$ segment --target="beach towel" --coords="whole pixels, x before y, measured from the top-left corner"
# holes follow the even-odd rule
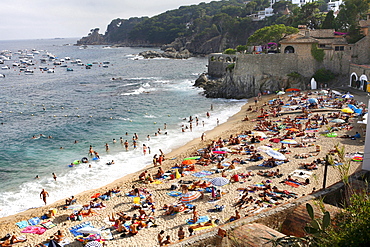
[[[104,229],[106,230],[102,230],[100,235],[102,239],[108,240],[112,240],[113,238],[113,236],[110,230],[111,229]]]
[[[199,227],[194,229],[194,231],[204,230],[207,229],[212,228],[218,225],[214,224],[213,224],[209,226]]]
[[[47,229],[43,227],[32,226],[28,226],[21,231],[23,233],[31,233],[35,234],[42,235]]]
[[[200,173],[202,172],[196,172],[198,173],[193,173],[192,176],[200,178],[203,177],[207,176],[207,175]]]
[[[299,186],[299,184],[289,181],[284,181],[284,183],[293,187],[298,188]]]
[[[88,226],[93,228],[93,227],[90,221],[88,221],[77,225],[70,228],[69,229],[70,232],[76,237],[84,234],[78,232],[76,231],[82,228],[87,227],[88,227]]]
[[[29,224],[29,225],[34,226],[40,224],[41,220],[39,217],[35,217],[33,218],[32,218],[28,220]]]
[[[55,224],[51,221],[50,220],[48,221],[42,222],[41,225],[42,226],[47,229],[50,229],[56,226],[56,224]]]
[[[83,208],[83,206],[81,205],[70,205],[66,207],[66,209],[71,210],[79,210]]]
[[[193,221],[192,223],[192,219],[188,219],[187,218],[186,223],[190,225],[192,224],[195,224],[204,223],[209,221],[209,217],[207,216],[200,216],[197,222],[194,223]]]
[[[136,197],[136,195],[132,195],[128,193],[126,193],[126,196],[131,197]],[[143,199],[146,197],[144,195],[140,195],[140,198]]]
[[[21,229],[26,228],[28,225],[29,227],[29,225],[28,221],[24,220],[23,221],[17,222],[16,225]]]
[[[175,197],[178,197],[182,195],[182,193],[178,191],[171,191],[167,193],[167,195]]]

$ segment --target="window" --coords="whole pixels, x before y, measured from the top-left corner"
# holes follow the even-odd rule
[[[335,46],[335,51],[344,51],[344,46]]]
[[[319,46],[317,47],[321,48],[325,48],[325,44],[319,44]]]

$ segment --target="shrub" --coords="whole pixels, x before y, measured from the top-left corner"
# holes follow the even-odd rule
[[[286,75],[288,76],[296,79],[302,77],[300,76],[302,75],[297,72],[292,72]]]
[[[311,49],[311,53],[315,60],[320,61],[318,62],[322,62],[324,58],[325,54],[323,49],[319,49],[317,46],[317,44],[312,44]]]
[[[230,54],[228,55],[235,54],[236,54],[236,50],[231,48],[229,48],[225,50],[224,53],[225,54]]]
[[[318,69],[313,76],[316,81],[319,82],[327,82],[335,78],[335,76],[330,70],[324,69]]]

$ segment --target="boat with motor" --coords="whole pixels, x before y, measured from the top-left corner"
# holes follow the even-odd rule
[[[73,71],[73,68],[67,68],[67,71]]]
[[[0,74],[0,78],[5,78],[5,75],[4,74]]]
[[[3,70],[6,70],[11,68],[7,65],[0,68]]]
[[[27,75],[33,75],[34,73],[34,71],[29,69],[27,69],[23,72]]]

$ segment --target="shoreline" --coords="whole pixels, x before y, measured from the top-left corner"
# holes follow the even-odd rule
[[[162,190],[168,190],[171,183],[177,182],[174,180],[165,181],[159,185],[150,184],[142,185],[137,182],[139,174],[146,169],[152,174],[156,168],[152,164],[138,171],[124,176],[102,187],[85,191],[74,196],[80,204],[87,204],[91,199],[91,195],[97,193],[103,193],[112,188],[120,187],[121,193],[125,193],[131,190],[132,185],[139,186],[146,188],[153,193],[156,204],[159,227],[144,229],[143,232],[134,237],[123,239],[118,238],[111,246],[154,246],[157,242],[155,236],[162,229],[168,231],[172,241],[176,239],[177,227],[183,224],[184,220],[192,215],[181,214],[176,216],[176,218],[167,218],[160,216],[160,209],[164,203],[170,203],[178,200],[162,194],[166,194]],[[216,140],[220,137],[227,138],[232,134],[240,133],[246,130],[250,130],[255,123],[252,121],[241,121],[246,115],[246,110],[250,105],[254,107],[254,101],[250,99],[242,106],[239,112],[228,118],[226,122],[217,126],[211,130],[206,131],[205,141],[201,141],[200,137],[193,140],[165,155],[166,159],[162,166],[163,170],[167,172],[176,162],[181,162],[183,158],[191,156],[197,149],[205,147],[212,140]],[[14,231],[17,236],[23,235],[15,224],[16,222],[43,215],[51,208],[58,208],[57,219],[57,226],[43,235],[27,234],[27,247],[30,243],[35,244],[46,240],[49,235],[60,229],[65,230],[65,234],[72,240],[71,234],[67,230],[68,227],[81,223],[66,220],[66,210],[59,210],[60,206],[64,204],[64,200],[60,200],[51,204],[42,207],[30,209],[16,214],[0,218],[0,236]],[[86,218],[87,221],[93,221],[95,226],[103,226],[104,220],[108,215],[118,211],[133,212],[128,208],[133,199],[122,196],[123,197],[114,197],[109,201],[106,202],[107,208],[98,212],[98,216]],[[320,182],[322,178],[322,170],[320,166],[317,174],[310,185],[304,187],[299,189],[299,196],[307,195],[312,192],[314,187],[320,186]],[[227,190],[228,195],[224,197],[221,203],[231,205],[236,195],[234,191],[238,184],[232,184]],[[305,160],[296,160],[289,156],[290,161],[285,169],[286,173],[283,175],[288,175],[293,166]],[[228,208],[223,212],[212,216],[219,217],[224,219],[232,214],[235,208]],[[198,207],[202,214],[206,214],[208,208],[215,205],[201,202]],[[346,151],[351,152],[358,150],[357,145],[361,145],[363,138],[357,141]],[[262,96],[262,100],[258,102],[258,107],[262,106],[261,102],[267,101],[272,98],[276,98],[276,95],[270,95]],[[321,155],[331,149],[333,143],[320,144],[324,146]],[[329,176],[327,186],[329,186],[338,180],[338,176]],[[256,172],[265,168],[248,166],[247,169]],[[259,115],[255,113],[248,112],[248,117],[252,119]],[[358,162],[351,170],[352,173],[361,167]],[[252,179],[253,182],[259,181],[263,178],[256,175]],[[186,176],[180,179],[194,179],[194,177]],[[148,241],[149,245],[140,245],[143,241]],[[80,246],[74,242],[67,246]],[[148,234],[152,235],[151,239],[147,238]],[[293,154],[299,153],[298,148]],[[257,165],[250,162],[249,165]],[[330,168],[330,172],[336,171]],[[167,220],[174,220],[170,222]]]

